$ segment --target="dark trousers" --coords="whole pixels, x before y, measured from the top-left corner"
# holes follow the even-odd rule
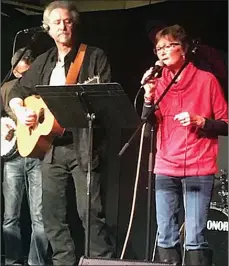
[[[43,215],[45,231],[50,242],[53,252],[53,256],[52,257],[54,265],[77,265],[74,242],[70,234],[68,223],[66,220],[67,213],[67,197],[66,193],[69,176],[72,176],[74,182],[76,195],[76,202],[79,216],[82,221],[82,224],[85,229],[86,225],[87,189],[87,172],[83,171],[79,166],[74,149],[72,144],[67,146],[56,146],[53,152],[53,160],[51,164],[44,162],[42,167],[43,177]],[[100,189],[99,174],[93,171],[91,179],[91,227],[90,235],[91,239],[90,244],[90,257],[111,257],[113,253],[113,248],[109,241],[106,230],[105,219],[102,215],[102,209],[100,195]]]

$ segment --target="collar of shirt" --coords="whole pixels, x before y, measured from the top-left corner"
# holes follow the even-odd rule
[[[71,62],[74,62],[75,57],[78,51],[80,43],[79,45],[78,41],[77,44],[76,42],[70,52],[66,55],[64,59],[64,63],[67,68],[69,67]],[[57,48],[55,48],[52,54],[51,59],[52,62],[55,61],[55,63],[58,62],[58,52]]]

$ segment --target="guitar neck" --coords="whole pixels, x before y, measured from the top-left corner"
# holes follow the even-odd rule
[[[77,83],[80,84],[82,84],[80,85],[85,84],[99,84],[100,82],[100,76],[98,75],[95,76],[91,78],[88,78],[85,82],[81,83]]]

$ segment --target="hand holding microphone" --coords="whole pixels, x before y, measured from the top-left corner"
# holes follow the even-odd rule
[[[152,79],[157,77],[161,71],[164,65],[163,62],[158,60],[157,62],[156,60],[155,66],[150,68],[151,69],[147,70],[143,76],[142,80],[141,81],[142,86],[143,86],[147,83]]]
[[[142,87],[144,88],[145,92],[144,96],[145,102],[149,102],[151,103],[154,98],[155,90],[155,86],[156,82],[155,79],[159,74],[161,71],[163,67],[163,62],[159,61],[158,60],[155,64],[155,67],[151,67],[150,69],[145,72],[141,81]]]

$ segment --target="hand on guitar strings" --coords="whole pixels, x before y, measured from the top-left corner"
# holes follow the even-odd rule
[[[30,127],[34,126],[37,122],[37,114],[32,110],[26,107],[20,107],[20,110],[18,110],[17,115],[17,117],[20,122],[20,123],[25,124],[25,125]]]

